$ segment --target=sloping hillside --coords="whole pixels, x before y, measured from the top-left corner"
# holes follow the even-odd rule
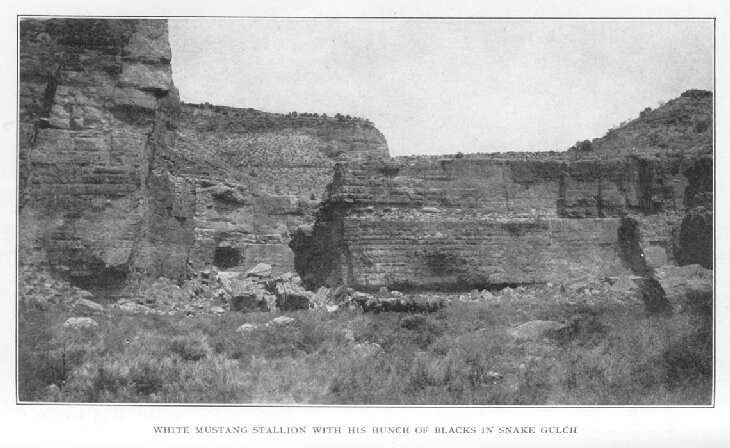
[[[571,150],[585,152],[589,151],[619,153],[682,151],[712,152],[712,128],[713,92],[701,90],[687,90],[679,97],[671,100],[655,109],[645,108],[638,117],[618,127],[609,130],[605,136],[576,144]]]

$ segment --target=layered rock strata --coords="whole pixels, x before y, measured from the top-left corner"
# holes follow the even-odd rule
[[[691,90],[592,141],[585,141],[565,152],[389,158],[385,137],[368,120],[291,113],[286,115],[218,106],[181,104],[172,81],[167,25],[165,20],[27,19],[20,22],[19,117],[19,262],[26,266],[40,265],[84,290],[113,295],[162,275],[179,283],[196,272],[245,272],[259,263],[269,264],[274,276],[296,269],[307,287],[347,285],[358,288],[466,289],[632,275],[653,278],[656,267],[674,264],[713,267],[713,216],[712,93]]]
[[[364,120],[321,117],[312,115],[282,115],[254,110],[205,105],[184,105],[181,124],[176,135],[175,153],[179,171],[196,183],[195,240],[189,260],[197,270],[212,265],[219,269],[244,271],[261,262],[270,264],[276,274],[293,270],[293,254],[288,246],[291,234],[298,226],[313,222],[315,213],[324,196],[326,185],[331,181],[334,164],[338,161],[364,161],[388,156],[387,145],[383,136],[372,124]]]
[[[271,263],[276,273],[293,270],[293,254],[288,246],[291,232],[298,226],[312,221],[336,162],[388,156],[387,145],[381,133],[368,120],[320,117],[313,114],[281,114],[206,105],[182,105],[172,81],[166,20],[25,19],[20,22],[19,148],[20,206],[20,263],[43,264],[73,283],[96,292],[113,294],[140,283],[143,277],[164,276],[181,282],[192,271],[210,268],[244,271],[259,262]]]
[[[650,268],[677,262],[696,262],[694,251],[707,255],[707,248],[698,249],[698,239],[706,239],[708,234],[694,235],[692,241],[682,242],[688,218],[695,226],[699,218],[690,218],[691,196],[711,194],[707,184],[698,185],[697,179],[711,174],[692,177],[693,170],[706,169],[707,155],[688,155],[680,151],[660,156],[597,157],[481,155],[458,157],[407,157],[375,162],[339,165],[316,226],[302,228],[291,244],[298,256],[297,267],[304,281],[313,287],[343,283],[356,288],[375,289],[384,286],[402,289],[462,289],[499,287],[514,284],[574,281],[584,277],[597,278],[627,274],[632,266],[621,249],[620,226],[629,215],[639,225],[640,256]]]
[[[53,19],[49,20],[21,20],[20,25],[19,129],[20,141],[20,262],[47,261],[55,271],[88,288],[106,289],[119,287],[131,272],[182,278],[185,274],[189,248],[193,240],[194,192],[191,185],[159,160],[170,144],[179,104],[171,76],[167,23],[163,20],[131,20]]]

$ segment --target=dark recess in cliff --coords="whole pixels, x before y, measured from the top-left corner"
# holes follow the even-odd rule
[[[709,269],[713,269],[713,220],[712,213],[702,207],[698,207],[689,212],[684,218],[680,226],[679,233],[677,238],[675,250],[678,265],[698,264]]]
[[[312,227],[303,227],[294,232],[289,247],[294,251],[294,266],[304,285],[308,289],[313,290],[321,286],[336,287],[346,282],[341,270],[342,262],[342,256],[348,256],[345,244],[342,240],[343,233],[342,228],[344,211],[342,207],[326,204],[319,210],[316,224]],[[347,267],[352,265],[348,262]]]
[[[652,314],[662,314],[671,313],[672,307],[666,296],[665,292],[658,281],[654,278],[654,274],[651,268],[646,263],[644,254],[640,245],[640,232],[638,222],[632,218],[626,217],[622,219],[621,225],[618,230],[618,238],[619,252],[622,259],[635,275],[639,277],[636,281],[641,291],[642,298],[647,313]]]

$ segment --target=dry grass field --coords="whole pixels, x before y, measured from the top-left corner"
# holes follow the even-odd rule
[[[76,402],[341,404],[424,405],[676,405],[711,404],[712,385],[712,321],[710,308],[691,309],[664,316],[650,316],[636,299],[578,293],[561,294],[556,288],[536,287],[495,293],[491,300],[465,300],[465,296],[444,296],[449,305],[433,313],[365,313],[352,307],[335,311],[299,311],[284,313],[201,313],[193,315],[130,314],[112,307],[93,317],[98,327],[74,329],[62,325],[70,317],[79,315],[63,305],[43,306],[21,305],[19,312],[19,397],[21,401]],[[560,326],[544,327],[534,321],[559,322]]]

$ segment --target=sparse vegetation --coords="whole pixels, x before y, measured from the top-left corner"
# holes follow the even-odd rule
[[[116,309],[99,318],[99,330],[75,332],[61,327],[70,312],[29,307],[21,309],[19,331],[20,399],[26,401],[105,402],[170,402],[396,404],[582,404],[708,404],[711,396],[712,354],[711,320],[707,308],[666,317],[648,317],[638,305],[616,304],[598,306],[548,300],[526,300],[519,297],[495,303],[453,301],[448,307],[430,314],[339,312],[331,313],[306,311],[289,313],[297,322],[286,326],[263,325],[274,317],[271,313],[232,313],[191,317],[123,314]],[[531,318],[569,322],[568,329],[543,340],[519,341],[510,336],[508,329]],[[245,322],[254,325],[254,330],[243,334],[234,331]]]

